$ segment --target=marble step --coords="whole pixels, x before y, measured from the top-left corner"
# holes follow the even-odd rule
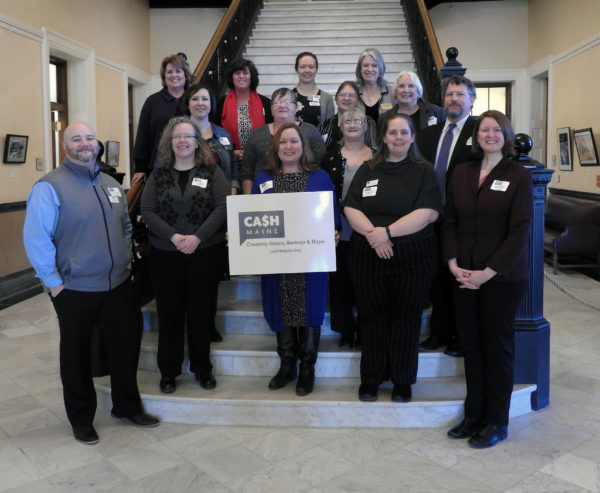
[[[223,342],[211,344],[211,359],[215,375],[240,376],[273,376],[279,368],[279,357],[276,352],[276,339],[273,334],[260,335],[223,334]],[[360,350],[343,350],[337,347],[338,336],[323,336],[321,340],[315,372],[318,377],[337,378],[360,377]],[[418,378],[427,378],[450,377],[464,375],[463,359],[444,355],[442,352],[419,353]],[[158,337],[157,332],[144,332],[138,368],[145,371],[158,372],[156,356]],[[184,373],[189,367],[189,361],[186,355],[183,365]]]
[[[409,44],[408,36],[392,35],[371,35],[359,33],[352,37],[332,35],[322,31],[312,31],[314,32],[304,34],[301,32],[291,35],[281,33],[277,36],[252,36],[246,46],[252,47],[261,46],[272,46],[274,42],[281,46],[291,46],[296,47],[298,52],[305,50],[301,49],[306,45],[319,47],[329,45],[334,46],[345,44],[348,48],[357,47],[356,51],[360,52],[363,47],[374,46]],[[319,51],[315,50],[317,55],[319,55]]]
[[[252,55],[258,56],[265,55],[283,56],[290,55],[296,56],[299,51],[308,50],[317,53],[320,61],[322,56],[326,55],[343,57],[346,56],[353,58],[355,63],[363,49],[368,46],[362,46],[354,48],[344,44],[337,46],[318,46],[306,43],[294,46],[280,46],[252,47],[246,47],[245,52],[245,57],[253,60]],[[404,44],[393,44],[389,45],[382,45],[376,47],[387,62],[388,57],[395,53],[411,53],[410,45]]]
[[[223,334],[261,334],[266,335],[272,333],[263,315],[262,308],[262,303],[260,299],[230,299],[222,298],[220,293],[218,304],[218,309],[215,320],[217,329]],[[142,309],[145,332],[158,332],[158,325],[155,302],[153,300]],[[322,336],[333,336],[337,333],[330,329],[330,315],[327,311],[321,330]],[[430,307],[423,312],[421,323],[421,333],[425,335],[430,314]]]
[[[314,392],[305,397],[295,396],[295,386],[292,382],[282,389],[273,392],[266,388],[270,377],[251,377],[223,376],[217,377],[217,388],[211,391],[204,391],[190,374],[177,378],[177,392],[169,395],[161,394],[158,388],[158,375],[153,372],[139,371],[138,382],[145,410],[165,422],[214,425],[258,426],[331,427],[397,428],[450,426],[462,417],[465,392],[464,378],[458,377],[418,380],[413,387],[413,400],[409,403],[394,403],[390,401],[391,384],[387,383],[381,386],[378,402],[362,403],[357,399],[358,379],[342,379],[316,378]],[[517,385],[513,392],[510,415],[514,417],[531,412],[530,396],[536,385]],[[99,408],[107,410],[111,409],[109,376],[95,379]]]
[[[301,29],[295,24],[274,26],[257,24],[252,31],[251,38],[274,38],[296,36],[303,36],[312,38],[313,36],[330,37],[337,37],[348,38],[351,42],[355,37],[372,36],[407,36],[407,31],[395,26],[386,28],[379,28],[374,31],[371,29],[363,29],[349,30],[343,25],[331,25],[328,29],[323,29],[313,25]]]
[[[259,56],[252,59],[260,75],[264,72],[263,67],[268,68],[268,74],[286,74],[293,73],[298,75],[294,69],[294,62],[297,56],[280,55],[267,57]],[[319,60],[319,70],[317,79],[321,73],[342,74],[350,74],[354,75],[359,54],[350,56],[347,61],[336,60],[335,57],[330,61],[325,61],[321,60],[322,56],[317,53]],[[414,63],[411,53],[399,53],[394,56],[394,60],[385,60],[386,73],[393,74],[400,70],[400,64],[407,63]]]
[[[403,16],[403,10],[399,5],[399,1],[391,2],[332,2],[328,1],[324,3],[311,2],[308,6],[306,2],[296,3],[296,4],[288,2],[282,4],[270,3],[266,3],[260,14],[265,17],[276,16],[295,15],[298,11],[305,15],[321,14],[326,15],[337,15],[356,14],[365,16],[372,12],[393,12]]]
[[[264,11],[271,10],[285,10],[283,11],[298,10],[304,11],[308,8],[315,9],[344,9],[362,6],[363,7],[374,7],[398,8],[399,3],[398,0],[338,0],[312,1],[308,4],[306,0],[299,0],[297,1],[274,1],[266,2],[263,7]]]
[[[321,52],[316,47],[340,47],[349,48],[348,39],[344,38],[336,38],[322,37],[310,38],[302,36],[294,37],[283,36],[276,40],[269,38],[251,38],[246,46],[247,49],[254,48],[266,48],[273,47],[274,40],[279,48],[292,47],[297,52],[303,51],[303,47],[308,46],[313,47],[317,55]],[[373,46],[379,48],[380,46],[399,47],[402,45],[411,45],[407,36],[375,36],[370,38],[366,37],[352,41],[351,46],[362,46],[360,47]]]
[[[395,12],[388,13],[380,11],[376,11],[366,16],[362,14],[342,13],[344,26],[350,29],[372,29],[375,31],[381,27],[387,27],[396,23],[404,25],[405,20],[403,15]],[[293,25],[301,26],[321,25],[325,30],[329,26],[340,27],[340,13],[334,14],[319,14],[317,15],[307,15],[299,16],[293,19]],[[270,25],[278,27],[280,25],[290,23],[290,17],[289,13],[283,13],[279,15],[260,16],[256,22],[262,26],[266,26]]]

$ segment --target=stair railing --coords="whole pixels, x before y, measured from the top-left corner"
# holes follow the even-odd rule
[[[424,88],[424,99],[431,103],[440,105],[442,101],[440,79],[440,71],[444,64],[442,55],[428,11],[424,0],[401,0],[404,9],[406,22],[418,73]]]
[[[263,0],[233,0],[216,30],[203,55],[195,68],[194,73],[196,80],[205,84],[219,97],[226,89],[226,69],[227,63],[240,57],[249,37],[259,12],[263,5]]]

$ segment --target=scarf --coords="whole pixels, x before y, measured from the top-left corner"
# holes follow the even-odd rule
[[[221,119],[221,124],[230,134],[236,150],[241,149],[238,130],[237,97],[233,89],[228,92],[224,102]],[[250,91],[249,106],[249,113],[252,130],[265,124],[265,112],[260,97],[256,91]]]

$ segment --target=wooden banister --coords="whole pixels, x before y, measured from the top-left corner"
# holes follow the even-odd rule
[[[226,30],[240,5],[241,0],[232,0],[231,4],[222,19],[194,71],[194,75],[197,81],[203,76]]]
[[[144,187],[145,181],[141,180],[132,184],[129,190],[126,195],[126,199],[128,206],[128,211],[130,215],[137,211],[139,201],[141,197]]]
[[[442,55],[435,32],[429,15],[428,10],[425,4],[425,0],[417,0],[418,7],[422,18],[424,23],[425,28],[430,44],[436,67],[438,71],[442,69],[444,63]]]

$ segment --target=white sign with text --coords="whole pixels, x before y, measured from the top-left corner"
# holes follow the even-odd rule
[[[327,192],[277,193],[227,196],[227,226],[229,241],[229,266],[231,275],[321,272],[336,271],[335,253],[333,193]]]

